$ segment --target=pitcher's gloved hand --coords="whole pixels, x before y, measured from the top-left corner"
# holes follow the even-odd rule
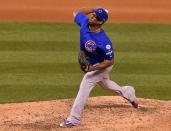
[[[89,70],[90,64],[89,59],[86,55],[84,51],[80,51],[78,55],[78,61],[80,65],[81,70],[85,72],[85,73]]]

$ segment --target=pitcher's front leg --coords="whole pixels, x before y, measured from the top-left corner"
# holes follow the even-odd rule
[[[70,115],[67,119],[67,120],[72,121],[80,122],[80,117],[85,105],[90,93],[94,86],[95,86],[96,82],[94,78],[91,78],[92,74],[88,73],[84,76],[84,77],[80,85],[80,89],[79,90],[76,98],[73,105],[71,110]]]

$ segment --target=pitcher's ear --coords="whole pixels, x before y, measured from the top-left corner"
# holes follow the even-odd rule
[[[101,26],[104,22],[105,21],[99,21],[99,23]]]

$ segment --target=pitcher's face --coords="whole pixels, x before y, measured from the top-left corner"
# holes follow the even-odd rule
[[[89,16],[89,25],[99,25],[103,22],[101,21],[99,21],[95,13],[91,13]]]

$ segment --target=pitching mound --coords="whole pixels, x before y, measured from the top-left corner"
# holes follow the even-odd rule
[[[81,125],[64,130],[68,131],[72,130],[77,131],[90,131],[88,130],[97,131],[127,131],[131,130],[138,131],[144,130],[155,131],[171,131],[171,101],[165,101],[146,99],[139,99],[139,109],[135,109],[126,101],[122,98],[117,96],[111,96],[109,97],[93,97],[89,99],[83,113],[82,117],[82,121]],[[8,104],[4,104],[0,105],[0,130],[3,131],[26,131],[24,130],[31,131],[42,131],[40,130],[47,131],[58,131],[62,130],[58,125],[63,119],[67,117],[73,102],[72,98],[68,100],[59,100],[55,101],[35,102],[26,103]]]

